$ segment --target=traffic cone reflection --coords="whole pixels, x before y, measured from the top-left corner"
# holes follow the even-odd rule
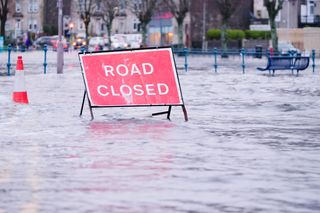
[[[16,67],[15,78],[14,89],[12,97],[13,97],[13,101],[17,103],[27,104],[29,103],[26,89],[25,84],[24,68],[23,63],[22,56],[18,56]]]

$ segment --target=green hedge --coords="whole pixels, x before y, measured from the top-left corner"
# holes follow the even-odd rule
[[[207,32],[207,38],[210,39],[214,39],[219,40],[221,36],[221,30],[217,29],[209,29]]]
[[[250,30],[245,30],[245,38],[248,39],[270,39],[271,37],[271,33],[270,31],[266,31]]]
[[[227,30],[227,35],[228,39],[233,40],[241,40],[245,38],[245,33],[241,30]]]
[[[244,30],[246,31],[240,30],[227,30],[227,36],[229,40],[241,40],[245,38],[248,39],[270,39],[271,37],[271,33],[270,31],[266,31],[248,30]],[[210,40],[219,40],[221,37],[221,30],[219,29],[209,29],[207,32],[207,38]]]

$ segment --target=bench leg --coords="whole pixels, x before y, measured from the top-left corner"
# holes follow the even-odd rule
[[[276,75],[275,74],[275,70],[272,71],[272,76]]]

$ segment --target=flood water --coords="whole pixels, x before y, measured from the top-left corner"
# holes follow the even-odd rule
[[[95,120],[90,121],[90,114],[86,104],[83,117],[79,117],[84,86],[79,68],[75,65],[67,66],[64,75],[56,75],[54,68],[46,75],[35,74],[26,76],[30,105],[15,105],[11,101],[14,77],[0,76],[0,213],[9,212],[153,212],[186,212],[190,213],[235,212],[320,212],[320,74],[309,69],[296,77],[285,71],[277,72],[274,77],[255,71],[256,65],[265,66],[265,61],[256,61],[249,66],[245,75],[232,58],[216,74],[212,70],[211,58],[190,58],[190,69],[187,73],[179,69],[181,86],[190,121],[184,122],[181,107],[173,107],[171,122],[163,116],[151,117],[152,113],[165,110],[163,107],[151,108],[114,108],[94,109]],[[183,67],[183,58],[177,58],[178,68]],[[70,62],[77,62],[77,57],[70,57]],[[37,71],[41,72],[41,66]]]

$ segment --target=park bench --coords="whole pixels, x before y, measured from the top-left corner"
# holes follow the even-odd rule
[[[258,67],[257,69],[260,71],[269,71],[269,75],[270,74],[272,70],[272,75],[274,75],[275,71],[278,70],[291,70],[293,74],[294,69],[295,70],[297,71],[297,76],[299,73],[299,71],[305,70],[309,65],[309,57],[305,56],[269,56],[267,66],[264,68]]]

